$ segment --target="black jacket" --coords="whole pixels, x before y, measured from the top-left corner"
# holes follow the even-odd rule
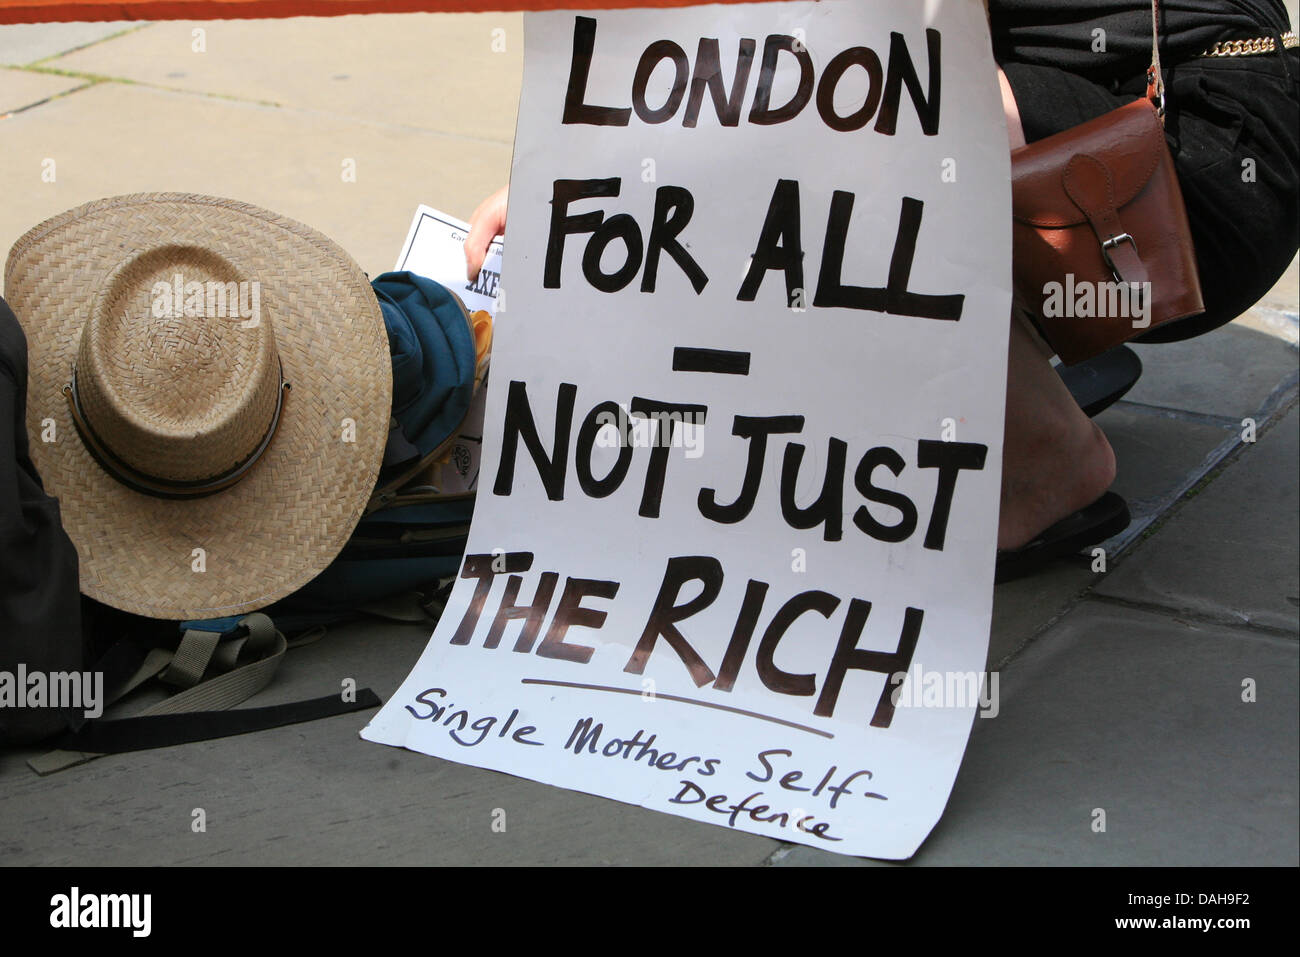
[[[10,307],[0,298],[0,671],[13,689],[21,663],[28,673],[82,670],[84,660],[76,548],[62,528],[58,501],[47,495],[30,458],[25,419],[27,375],[27,355],[25,335]],[[13,708],[0,703],[0,745],[41,739],[74,723],[73,716],[49,709]]]
[[[1151,58],[1151,8],[1149,0],[990,0],[989,7],[995,57],[1000,64],[1021,63],[1055,66],[1102,82],[1144,74]],[[1218,41],[1280,34],[1291,29],[1283,0],[1160,0],[1161,57],[1172,63],[1197,55]],[[1105,45],[1096,43],[1098,29],[1104,31]]]

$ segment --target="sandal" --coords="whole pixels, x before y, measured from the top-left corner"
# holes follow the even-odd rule
[[[1062,519],[1019,548],[997,552],[995,583],[1001,583],[1025,576],[1038,570],[1050,561],[1075,555],[1084,548],[1097,544],[1124,530],[1130,524],[1131,518],[1126,501],[1116,493],[1108,492],[1092,504]]]
[[[1138,355],[1128,346],[1121,345],[1073,366],[1058,366],[1056,371],[1078,405],[1091,419],[1124,396],[1140,378],[1143,368]]]

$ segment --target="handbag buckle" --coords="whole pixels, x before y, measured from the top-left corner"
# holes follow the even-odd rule
[[[1155,108],[1158,117],[1163,124],[1166,112],[1165,90],[1162,78],[1154,65],[1147,72],[1147,97]]]
[[[1120,274],[1111,257],[1109,250],[1126,241],[1133,246],[1134,253],[1138,253],[1137,245],[1132,235],[1126,232],[1121,234],[1112,236],[1101,244],[1102,255],[1116,282],[1122,283],[1126,281]]]

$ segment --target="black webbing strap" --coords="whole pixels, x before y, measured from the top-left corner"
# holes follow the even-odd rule
[[[346,701],[338,694],[282,705],[231,710],[180,713],[88,722],[81,730],[63,736],[55,745],[59,750],[85,753],[87,758],[170,746],[254,732],[377,707],[383,703],[369,688],[356,691],[356,701]]]

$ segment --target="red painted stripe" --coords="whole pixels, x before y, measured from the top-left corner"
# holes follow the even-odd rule
[[[64,21],[247,19],[303,16],[332,16],[362,13],[441,12],[472,12],[559,9],[604,9],[634,7],[676,7],[690,5],[699,0],[0,0],[0,24]],[[723,3],[746,2],[742,0],[710,0]]]

